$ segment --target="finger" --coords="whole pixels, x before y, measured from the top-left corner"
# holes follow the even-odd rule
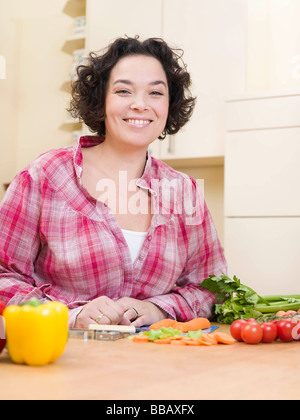
[[[123,325],[131,325],[131,323],[129,319],[125,317],[124,316],[121,320],[120,324]]]
[[[109,320],[110,321],[109,324],[119,324],[121,321],[124,315],[124,312],[122,308],[114,302],[113,301],[109,304],[105,305],[101,311]]]
[[[107,324],[119,324],[123,316],[124,312],[123,308],[121,306],[111,299],[106,297],[101,297],[95,300],[96,305],[93,309],[93,314],[95,315],[97,314],[96,318],[99,317],[98,322],[102,324],[105,322]],[[101,317],[101,314],[103,314],[103,317]],[[105,320],[102,318],[106,318]],[[97,312],[94,311],[96,310]]]
[[[136,309],[132,308],[129,308],[128,310],[124,312],[124,317],[130,321],[133,322],[139,317],[139,315]]]
[[[101,312],[99,312],[89,318],[94,321],[92,322],[94,323],[108,325],[112,323],[110,318],[106,315]]]
[[[136,327],[136,328],[145,326],[149,325],[149,321],[148,323],[146,317],[142,315],[143,316],[138,317],[138,318],[130,324],[135,327]]]

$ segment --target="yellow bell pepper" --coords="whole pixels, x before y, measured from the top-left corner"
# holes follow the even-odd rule
[[[21,305],[10,305],[5,308],[3,315],[5,319],[7,347],[10,356],[13,362],[20,364],[26,364],[32,366],[43,366],[53,362],[59,358],[64,351],[68,338],[68,308],[64,304],[56,302],[51,302],[43,304],[37,304],[35,299],[35,302]]]

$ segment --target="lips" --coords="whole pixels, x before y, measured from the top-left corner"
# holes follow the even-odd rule
[[[124,119],[125,122],[130,125],[136,127],[140,127],[142,128],[147,126],[153,121],[149,119],[141,119],[127,118],[129,119]]]

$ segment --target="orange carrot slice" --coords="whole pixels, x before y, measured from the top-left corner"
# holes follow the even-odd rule
[[[210,327],[211,325],[210,321],[208,319],[204,318],[195,318],[191,320],[187,322],[186,322],[184,326],[186,331],[183,332],[193,331],[197,331],[201,329],[205,329]]]
[[[181,322],[177,321],[173,324],[172,328],[173,328],[180,331],[185,332],[186,332],[185,322]]]
[[[235,342],[235,340],[229,335],[225,333],[221,332],[215,332],[213,335],[215,339],[216,339],[218,343],[225,344],[234,344]]]
[[[169,344],[171,343],[171,339],[169,337],[167,338],[159,339],[152,341],[156,344]]]
[[[133,336],[132,340],[133,342],[142,343],[147,343],[149,341],[149,337],[145,335],[136,335],[134,336]]]
[[[186,344],[184,341],[180,340],[171,340],[170,345],[185,346]]]
[[[159,329],[163,327],[167,328],[172,327],[176,322],[175,320],[171,319],[163,319],[159,321],[158,322],[151,325],[150,325],[149,329]]]
[[[198,346],[202,344],[200,340],[201,339],[195,338],[184,337],[183,339],[182,337],[182,343],[183,341],[186,345],[197,346]]]
[[[217,340],[213,337],[211,337],[207,334],[202,334],[200,338],[199,339],[201,342],[201,344],[209,346],[210,345],[215,345],[217,344]]]

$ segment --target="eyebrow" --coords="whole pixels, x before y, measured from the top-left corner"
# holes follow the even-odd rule
[[[135,84],[131,81],[126,79],[120,79],[116,80],[113,84],[114,85],[118,83],[129,84],[127,85],[131,85]],[[155,80],[157,81],[150,82],[149,85],[154,86],[161,84],[165,86],[166,87],[167,87],[166,83],[162,80]]]

